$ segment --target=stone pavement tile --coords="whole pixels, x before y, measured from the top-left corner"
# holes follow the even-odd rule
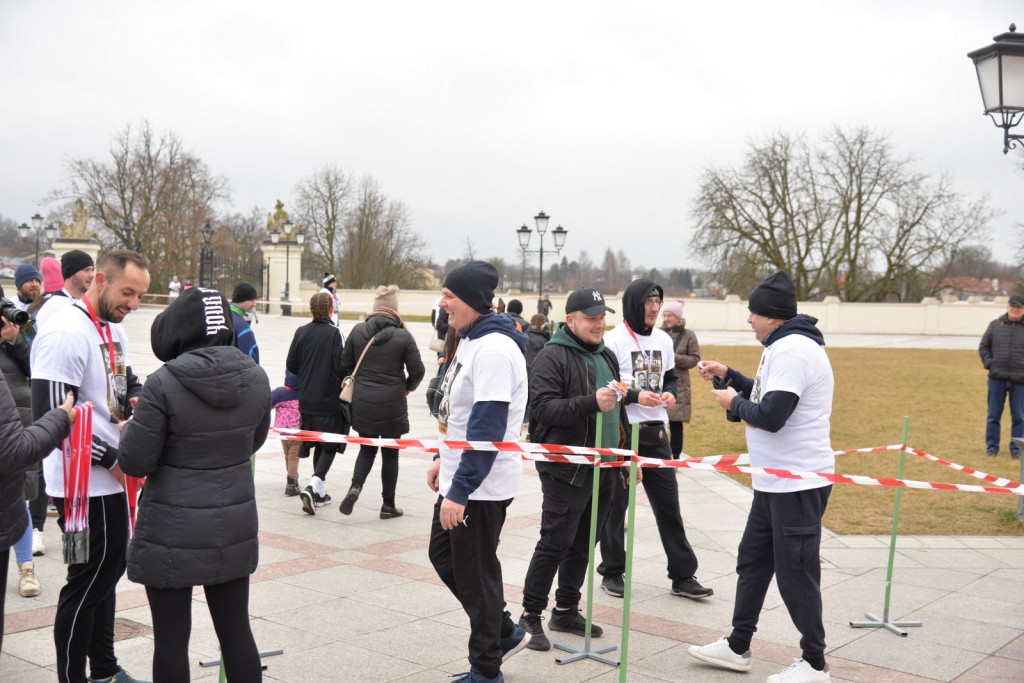
[[[465,612],[458,603],[454,596],[449,593],[451,609],[442,613],[435,614],[430,620],[458,628],[465,630],[465,638],[468,639],[470,630],[468,618]],[[510,612],[513,620],[517,621],[522,610],[516,604],[510,603],[506,606],[506,610]]]
[[[987,570],[981,569],[970,571],[949,568],[929,567],[913,567],[911,568],[901,568],[893,573],[893,580],[895,585],[906,584],[939,589],[949,591],[956,591],[986,575]],[[865,575],[884,584],[887,571],[885,567],[870,569]]]
[[[1024,630],[1024,611],[1016,604],[1008,605],[1002,601],[980,598],[960,593],[951,593],[921,609],[923,613],[932,613],[946,616],[999,625],[1018,630]]]
[[[877,629],[863,637],[830,652],[830,656],[851,660],[883,668],[941,680],[949,680],[966,671],[984,659],[985,655],[971,650],[942,645],[911,637],[901,638],[883,629]]]
[[[955,683],[1018,683],[1024,679],[1024,663],[1019,660],[996,657],[990,657],[955,679]]]
[[[297,576],[252,584],[250,588],[249,610],[250,616],[266,616],[281,612],[287,612],[299,608],[312,608],[330,597],[328,590],[331,586],[319,586],[315,589],[309,589],[289,583],[293,581],[300,581],[309,574],[301,574]],[[342,566],[337,570],[344,570]]]
[[[3,649],[4,653],[24,662],[40,667],[54,667],[56,663],[56,656],[52,626],[16,633],[8,633],[4,635]]]
[[[306,555],[294,552],[277,548],[265,543],[261,543],[259,549],[259,565],[261,566],[289,560],[293,560]]]
[[[428,667],[440,666],[451,661],[452,656],[465,650],[468,635],[467,631],[430,620],[420,619],[350,639],[351,644],[376,652],[393,655]],[[384,670],[379,670],[377,674],[382,674]]]
[[[781,605],[773,609],[763,610],[759,618],[755,638],[760,641],[766,641],[795,648],[799,647],[800,635],[794,626],[785,606]],[[850,628],[847,622],[840,623],[825,621],[826,641],[829,652],[862,636],[864,633]]]
[[[424,666],[401,657],[402,651],[398,650],[385,654],[354,645],[348,638],[342,639],[344,632],[337,632],[340,640],[289,656],[289,652],[267,659],[268,674],[275,679],[283,681],[378,681],[393,680],[424,670]]]
[[[884,581],[879,581],[872,577],[859,576],[829,587],[822,590],[823,614],[826,620],[836,623],[846,623],[852,620],[861,620],[865,612],[881,613],[885,595]],[[944,591],[918,586],[902,585],[892,592],[890,605],[892,617],[898,619],[915,610],[935,602],[948,594]]]
[[[1019,567],[1024,566],[1024,548],[1006,548],[1002,549],[982,549],[979,552],[1004,566],[1013,567]]]
[[[919,542],[921,547],[928,548],[964,548],[968,547],[958,539],[960,537],[943,536],[913,536]]]
[[[999,542],[1004,546],[1008,548],[1024,549],[1024,536],[1003,536],[998,538]]]
[[[917,611],[908,614],[900,619],[921,621],[923,626],[906,629],[909,633],[908,637],[970,650],[982,653],[991,654],[1013,642],[1021,634],[1018,630],[993,624],[931,612]]]
[[[647,615],[667,620],[705,628],[717,632],[730,628],[733,610],[732,596],[725,598],[716,595],[709,598],[694,600],[676,596],[667,593],[662,596],[640,602],[633,602],[631,606],[632,615]]]
[[[350,599],[373,606],[385,606],[390,610],[415,617],[424,618],[445,612],[451,608],[454,597],[446,586],[417,583],[396,585],[373,591],[363,592],[350,596]]]
[[[344,598],[322,601],[314,607],[304,607],[267,615],[266,620],[303,630],[312,630],[345,638],[372,632],[414,620],[413,618],[378,605],[371,606]]]
[[[683,643],[639,661],[630,660],[629,671],[653,677],[657,680],[676,681],[698,681],[712,683],[735,683],[739,680],[759,681],[783,668],[776,664],[752,658],[750,671],[744,674],[720,668],[701,661],[691,656],[687,651],[689,644]]]
[[[890,539],[877,536],[850,535],[846,536],[833,537],[829,546],[834,547],[857,548],[888,548]],[[823,540],[822,546],[826,545]]]
[[[963,569],[990,570],[1004,566],[1021,566],[1024,562],[1024,551],[1019,551],[1008,549],[948,549],[922,548],[897,550],[897,557],[903,557],[915,563],[919,566],[940,567]],[[993,553],[1020,553],[1020,565],[1009,557],[1004,561],[993,557]]]
[[[1009,602],[1024,603],[1024,588],[1020,579],[1014,580],[990,576],[984,576],[961,588],[960,592],[980,597]],[[1019,608],[1024,609],[1024,604]]]
[[[391,586],[407,584],[409,579],[402,577],[349,565],[343,565],[282,578],[274,582],[279,590],[286,591],[290,588],[299,591],[312,593],[314,598],[311,602],[304,602],[303,604],[313,604],[318,600],[329,599],[330,596],[343,597],[362,592],[369,592]],[[307,596],[299,592],[300,599],[305,600]],[[256,613],[250,605],[250,612]]]
[[[999,537],[958,536],[957,539],[967,547],[979,549],[1004,549],[1008,547]]]
[[[828,548],[822,547],[820,554],[823,560],[839,567],[853,567],[870,568],[887,566],[889,553],[886,548]],[[922,565],[910,558],[904,553],[897,552],[894,561],[894,566],[901,567],[915,567]]]
[[[1021,660],[1024,660],[1024,635],[1022,635],[1017,637],[998,650],[996,654],[1000,656]]]

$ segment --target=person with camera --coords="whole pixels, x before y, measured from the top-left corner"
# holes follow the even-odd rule
[[[751,467],[833,473],[835,462],[829,434],[834,382],[832,370],[815,317],[797,314],[795,289],[789,275],[781,270],[763,279],[750,294],[748,322],[764,348],[755,378],[751,379],[716,361],[704,361],[697,366],[703,380],[727,380],[730,385],[712,391],[719,405],[745,422]],[[738,550],[736,594],[730,635],[705,646],[690,646],[689,654],[698,659],[731,670],[746,671],[751,668],[750,646],[773,574],[790,616],[801,637],[802,657],[785,670],[768,678],[769,683],[825,683],[831,680],[824,657],[825,643],[820,586],[820,557],[821,521],[833,486],[828,481],[753,475],[753,499]]]
[[[604,344],[618,359],[620,376],[629,390],[623,401],[630,423],[639,423],[639,456],[672,459],[668,436],[668,410],[676,404],[677,379],[673,341],[667,333],[655,326],[663,298],[663,288],[649,280],[641,279],[632,282],[622,295],[623,323],[605,335]],[[713,595],[713,590],[701,585],[695,576],[698,566],[697,557],[687,539],[680,508],[676,468],[650,468],[639,478],[649,499],[666,557],[672,594],[693,599],[705,598]],[[628,505],[627,490],[621,485],[615,487],[611,511],[601,541],[602,562],[597,571],[603,575],[602,589],[610,595],[621,598],[624,594],[625,548],[623,527]]]
[[[569,294],[566,305],[566,323],[557,328],[550,342],[537,354],[530,377],[530,442],[606,448],[620,447],[625,436],[617,394],[608,384],[619,379],[618,359],[603,344],[607,312],[615,313],[597,290],[583,287]],[[530,562],[523,588],[523,613],[518,624],[531,633],[529,649],[545,651],[552,647],[540,622],[556,572],[559,578],[555,605],[548,623],[552,630],[585,635],[585,619],[578,611],[589,559],[592,506],[598,506],[597,535],[604,525],[617,472],[601,467],[598,499],[593,501],[592,468],[588,466],[537,461],[535,465],[539,476],[543,498],[540,537]],[[602,441],[595,444],[597,420],[602,424]],[[593,623],[591,635],[600,638],[604,629]]]

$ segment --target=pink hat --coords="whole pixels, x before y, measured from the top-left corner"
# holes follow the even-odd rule
[[[49,293],[56,292],[62,290],[64,285],[64,280],[61,270],[61,262],[54,258],[46,257],[41,260],[41,269],[43,277],[43,286],[44,292]]]
[[[677,299],[667,303],[662,306],[662,312],[667,312],[672,314],[679,319],[683,319],[683,302]]]

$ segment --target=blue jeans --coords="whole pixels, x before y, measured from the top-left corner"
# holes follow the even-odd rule
[[[1000,439],[1000,423],[1007,394],[1009,398],[1011,421],[1011,436],[1015,438],[1024,437],[1024,383],[1015,383],[1008,381],[988,378],[988,413],[986,431],[986,447],[988,451],[998,452]],[[1021,449],[1011,441],[1009,449],[1011,453],[1017,454]]]

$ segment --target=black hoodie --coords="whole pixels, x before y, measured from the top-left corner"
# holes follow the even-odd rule
[[[638,279],[628,285],[622,297],[623,318],[636,335],[649,336],[654,326],[647,326],[645,322],[645,303],[647,298],[654,296],[664,299],[662,288],[654,282],[644,279]]]

